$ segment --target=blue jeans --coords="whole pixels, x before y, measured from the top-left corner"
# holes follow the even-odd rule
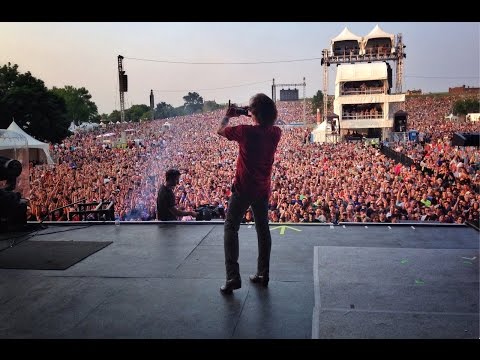
[[[258,242],[257,274],[269,278],[269,269],[271,246],[271,236],[268,221],[268,197],[260,198],[252,198],[233,192],[230,198],[224,226],[224,245],[226,272],[226,276],[227,280],[236,279],[240,279],[239,264],[238,265],[239,251],[239,240],[238,233],[242,219],[249,206],[251,206],[254,218]]]

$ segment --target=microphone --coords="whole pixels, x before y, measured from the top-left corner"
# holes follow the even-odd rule
[[[84,198],[79,200],[78,200],[74,202],[61,207],[56,208],[52,210],[46,215],[43,217],[39,224],[42,224],[48,217],[49,216],[56,211],[70,206],[78,203],[86,201],[86,198]]]

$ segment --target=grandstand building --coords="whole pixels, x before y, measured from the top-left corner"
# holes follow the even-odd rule
[[[391,79],[389,82],[389,64],[382,62],[373,62],[375,63],[343,64],[337,68],[335,87],[334,113],[338,115],[341,136],[354,132],[359,133],[369,138],[388,138],[393,128],[394,122],[394,115],[400,108],[399,103],[405,103],[405,94],[390,94],[391,86]]]
[[[337,37],[332,39],[330,49],[323,49],[322,65],[324,70],[324,99],[328,96],[328,65],[337,64],[333,110],[338,121],[338,126],[332,126],[328,121],[332,116],[327,114],[327,103],[324,104],[324,123],[320,124],[325,130],[324,142],[335,142],[352,133],[360,134],[366,137],[384,139],[388,138],[393,131],[400,131],[395,128],[395,114],[404,109],[405,95],[402,91],[403,63],[405,56],[401,33],[395,36],[384,31],[377,25],[368,35],[361,37],[354,34],[346,27]],[[395,83],[393,83],[393,70],[389,62],[395,62]]]

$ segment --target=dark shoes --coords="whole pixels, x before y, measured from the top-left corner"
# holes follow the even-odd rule
[[[224,294],[232,294],[234,289],[235,290],[240,289],[241,287],[241,279],[229,279],[231,280],[227,280],[225,284],[220,287],[220,291]],[[250,275],[249,278],[252,283],[255,283],[260,285],[264,287],[268,287],[269,278],[266,276],[259,275],[255,274],[256,275]]]
[[[254,274],[256,275],[250,275],[249,278],[252,283],[256,283],[261,285],[265,287],[268,287],[269,278],[265,276]]]
[[[231,279],[226,281],[225,285],[223,285],[220,287],[220,291],[224,294],[232,294],[233,290],[240,289],[241,287],[241,279]]]

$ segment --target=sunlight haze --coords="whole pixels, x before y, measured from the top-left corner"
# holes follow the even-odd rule
[[[150,89],[154,90],[156,104],[163,101],[175,107],[184,104],[183,97],[190,91],[196,91],[206,101],[246,103],[253,94],[261,92],[271,95],[272,78],[278,84],[301,84],[306,77],[306,96],[311,97],[323,87],[323,72],[320,62],[322,49],[330,48],[330,40],[339,34],[346,26],[356,35],[365,37],[378,23],[322,23],[312,22],[222,23],[218,22],[206,23],[131,23],[30,23],[17,23],[0,23],[0,67],[7,63],[18,64],[20,73],[30,71],[34,77],[43,80],[48,88],[65,86],[84,87],[90,92],[100,114],[119,110],[117,55],[125,56],[123,64],[128,78],[128,90],[125,94],[125,108],[135,104],[149,104]],[[424,92],[447,92],[449,87],[466,86],[479,87],[480,23],[403,23],[378,22],[383,31],[396,35],[402,33],[407,55],[405,60],[403,90],[420,89]],[[263,64],[178,64],[166,62],[202,62],[229,63],[278,62]],[[334,92],[335,65],[329,68],[329,94]],[[297,87],[302,98],[304,87]]]

